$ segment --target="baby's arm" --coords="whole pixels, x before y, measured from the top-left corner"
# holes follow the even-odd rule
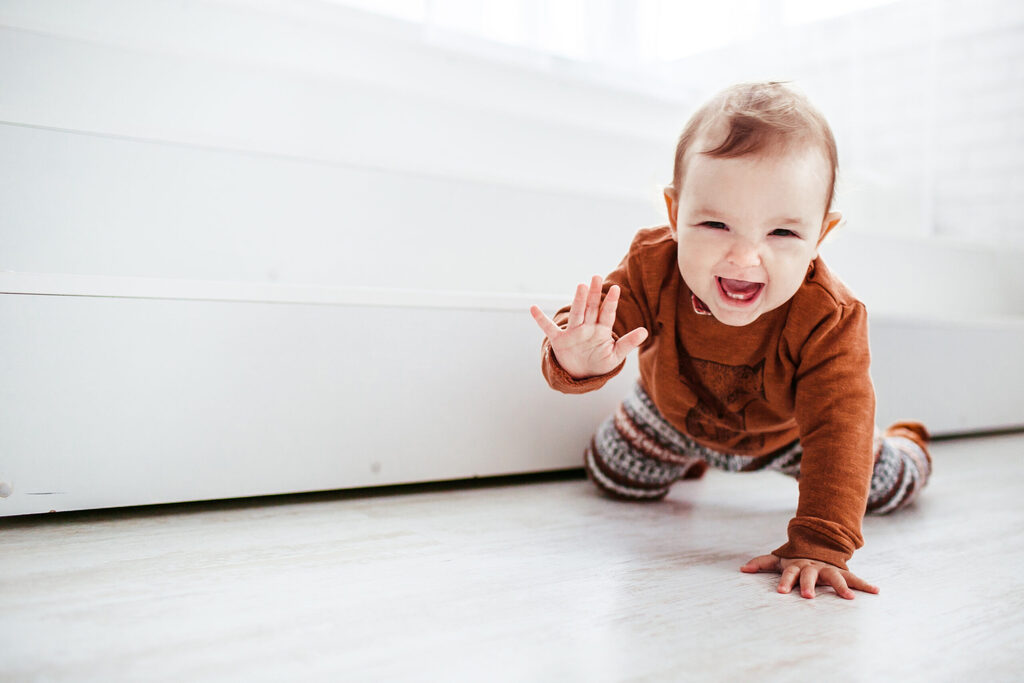
[[[582,379],[607,374],[619,366],[627,356],[647,338],[649,332],[643,327],[638,327],[616,340],[613,331],[620,292],[619,285],[611,285],[602,303],[602,277],[594,275],[589,288],[584,283],[578,286],[568,316],[567,327],[561,328],[536,306],[531,306],[530,313],[550,342],[551,349],[563,369],[573,378]]]
[[[866,505],[873,464],[873,439],[874,395],[870,379],[866,312],[861,304],[841,307],[819,324],[801,346],[795,401],[795,410],[803,453],[800,464],[798,509],[788,528],[789,541],[771,554],[754,558],[740,569],[745,572],[782,571],[778,591],[789,592],[798,581],[804,597],[813,597],[813,587],[818,583],[830,584],[841,597],[852,599],[852,589],[875,593],[879,590],[850,572],[845,564],[856,548],[862,547],[861,522]]]

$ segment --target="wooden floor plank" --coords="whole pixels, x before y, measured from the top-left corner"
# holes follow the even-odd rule
[[[583,479],[443,490],[423,488],[382,495],[339,494],[0,519],[0,679],[61,681],[350,679],[581,680],[880,680],[1014,680],[1024,664],[1024,586],[1019,569],[1024,563],[1024,435],[935,443],[936,475],[915,506],[890,517],[866,519],[866,546],[856,554],[850,568],[881,587],[881,593],[844,602],[823,587],[814,601],[775,593],[773,575],[743,575],[737,568],[746,560],[780,545],[796,501],[796,483],[777,473],[728,474],[712,471],[701,481],[679,483],[661,504],[620,503],[603,498]]]

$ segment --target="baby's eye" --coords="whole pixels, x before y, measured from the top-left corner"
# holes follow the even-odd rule
[[[790,237],[788,236],[798,237],[797,233],[787,229],[777,229],[772,231],[771,235],[775,236]]]
[[[725,229],[726,227],[725,223],[714,221],[706,221],[700,224],[704,226],[716,229]]]

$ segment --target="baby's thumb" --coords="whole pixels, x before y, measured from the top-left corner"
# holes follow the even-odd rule
[[[763,571],[778,571],[780,564],[780,559],[772,555],[763,555],[750,560],[744,565],[740,567],[740,570],[747,573],[755,573]]]
[[[547,337],[551,339],[559,335],[561,329],[551,319],[547,317],[539,307],[535,306],[531,306],[530,313],[537,324]]]
[[[646,340],[648,336],[648,332],[645,328],[641,327],[635,329],[619,339],[615,344],[615,351],[619,358],[624,358]]]

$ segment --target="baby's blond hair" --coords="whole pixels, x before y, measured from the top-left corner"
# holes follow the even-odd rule
[[[769,81],[737,84],[722,91],[705,104],[691,117],[679,139],[676,152],[671,190],[677,201],[684,178],[687,153],[697,139],[716,123],[723,122],[728,126],[728,132],[724,140],[714,148],[699,152],[715,158],[728,158],[786,150],[796,145],[807,144],[820,146],[830,169],[825,206],[826,214],[834,202],[838,156],[834,136],[824,116],[805,96],[781,82]]]

